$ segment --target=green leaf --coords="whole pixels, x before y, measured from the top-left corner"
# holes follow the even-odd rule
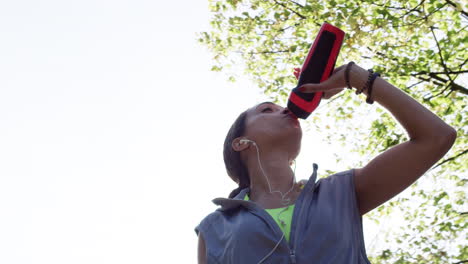
[[[218,66],[214,65],[216,66],[212,66],[211,71],[221,71],[222,69],[222,67]]]

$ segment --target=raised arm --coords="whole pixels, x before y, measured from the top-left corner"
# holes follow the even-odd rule
[[[379,206],[405,189],[417,180],[451,148],[456,138],[456,131],[429,110],[402,91],[381,78],[377,78],[374,83],[372,93],[372,98],[388,110],[405,129],[409,136],[409,140],[393,147],[380,154],[363,167],[355,170],[355,185],[359,208],[362,215]],[[305,86],[306,91],[328,91],[332,94],[337,93],[337,88],[344,87],[344,70],[340,70],[331,78],[321,85],[309,85]],[[352,65],[349,77],[352,86],[362,88],[366,82],[369,74],[366,70],[356,65]]]
[[[379,155],[362,168],[355,170],[355,185],[360,211],[362,215],[382,204],[405,189],[413,183],[441,158],[452,146],[456,137],[456,131],[437,116],[415,100],[402,91],[381,78],[377,78],[374,83],[372,98],[388,110],[405,129],[409,136],[409,140],[391,148]],[[355,79],[355,87],[362,87],[366,81],[368,75],[367,71],[358,66],[354,66],[350,73],[350,79]]]

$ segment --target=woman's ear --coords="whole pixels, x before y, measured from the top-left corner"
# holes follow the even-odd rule
[[[241,142],[242,139],[246,139],[243,137],[237,137],[239,138],[235,138],[232,142],[232,144],[231,144],[234,151],[241,151],[247,149],[249,147],[249,143],[245,141]]]

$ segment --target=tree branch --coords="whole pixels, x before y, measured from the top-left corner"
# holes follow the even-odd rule
[[[233,51],[236,53],[243,54],[241,55],[248,54],[252,55],[257,54],[268,54],[283,53],[290,52],[290,50],[278,50],[276,51],[261,51],[255,52],[253,51],[249,52],[237,51]]]
[[[447,98],[454,90],[451,90],[443,97]]]
[[[419,81],[407,87],[407,89],[411,89],[412,87],[416,86],[424,81],[422,80],[420,81]]]
[[[465,149],[465,150],[458,154],[443,161],[439,163],[435,166],[432,168],[430,169],[432,170],[450,161],[454,160],[459,157],[467,153],[468,153],[468,149]]]
[[[413,76],[421,75],[438,74],[447,74],[445,75],[451,74],[455,74],[468,73],[468,70],[459,70],[461,71],[456,71],[440,72],[431,72],[421,71],[417,73],[411,74]]]
[[[468,58],[466,58],[465,61],[462,61],[464,62],[459,65],[459,69],[460,71],[462,67],[468,62]]]
[[[438,93],[427,98],[422,99],[425,101],[429,101],[433,98],[434,98],[442,94],[449,88],[450,88],[450,85],[447,85],[442,91]]]
[[[416,19],[406,24],[395,26],[393,27],[396,28],[400,27],[413,26],[417,24],[417,22],[418,22],[422,20],[427,21],[427,17],[428,18],[433,14],[437,12],[447,5],[447,3],[446,3],[441,6],[442,7],[437,8],[433,11],[422,17]]]
[[[291,3],[292,3],[300,7],[301,8],[302,8],[305,7],[300,4],[294,1],[290,0],[287,1]],[[307,6],[307,2],[306,0],[306,4]]]
[[[282,6],[284,8],[292,12],[297,15],[302,19],[306,19],[306,17],[298,12],[288,7],[283,3],[281,3],[276,0],[274,0],[275,3]]]
[[[447,3],[452,6],[455,7],[456,10],[458,10],[457,7],[457,5],[451,1],[450,0],[446,0]],[[459,11],[467,18],[468,18],[468,12],[467,12],[463,10]]]
[[[425,74],[423,74],[417,75],[419,74],[409,74],[414,77],[415,77],[420,80],[427,81],[425,82],[430,82],[432,78],[433,79],[437,81],[432,81],[436,84],[440,86],[445,86],[445,84],[450,80],[447,80],[439,76],[435,73],[428,73],[429,78],[424,78],[420,76]],[[468,88],[462,86],[454,82],[452,82],[448,85],[452,91],[457,91],[463,94],[464,94],[468,95]]]
[[[450,86],[451,90],[460,92],[460,93],[468,95],[468,88],[462,86],[454,82],[451,82],[449,86]],[[433,82],[440,86],[444,86],[447,81],[449,81],[439,76],[435,73],[428,73],[429,77],[436,80],[440,82]],[[399,60],[396,58],[391,58],[387,57],[384,53],[377,51],[377,52],[373,50],[368,47],[369,50],[382,57],[396,62],[399,63]],[[421,77],[422,76],[418,76],[418,74],[409,74],[409,75],[417,78],[420,80],[427,81],[425,82],[430,82],[430,79]],[[446,71],[449,72],[456,72],[454,71]],[[465,62],[461,65],[462,66],[463,66]],[[445,75],[449,76],[448,74]]]
[[[418,7],[422,5],[425,1],[426,0],[422,0],[420,3],[413,8],[409,10],[399,17],[399,19],[401,19],[405,16],[414,11],[420,13],[421,13],[421,11],[417,10]]]
[[[382,4],[372,3],[370,4],[385,8],[392,9],[401,10],[405,10],[408,8],[402,7],[389,6]]]
[[[438,53],[442,64],[445,71],[445,72],[449,72],[449,70],[445,63],[445,62],[442,55],[441,50],[438,39],[436,37],[433,26],[430,26],[430,29],[432,33],[434,39],[438,48]],[[451,76],[447,74],[447,76],[449,79],[452,84],[455,81],[450,77]]]
[[[427,82],[431,82],[431,79],[429,78],[424,78],[420,76],[413,76],[420,80]],[[444,82],[434,81],[432,82],[440,86],[442,86],[446,83],[445,79]]]
[[[458,91],[461,93],[468,95],[468,88],[462,86],[454,82],[451,82],[450,84],[451,90]],[[448,80],[443,79],[445,78],[440,77],[435,74],[429,74],[430,77],[444,83],[446,83]]]

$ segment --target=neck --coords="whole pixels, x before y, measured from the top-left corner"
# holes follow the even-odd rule
[[[294,203],[296,197],[297,197],[294,186],[295,184],[294,173],[290,166],[290,162],[289,157],[284,155],[284,152],[272,152],[274,151],[263,152],[259,151],[257,155],[256,151],[248,158],[248,169],[251,182],[250,189],[250,199],[266,208],[275,208]]]

